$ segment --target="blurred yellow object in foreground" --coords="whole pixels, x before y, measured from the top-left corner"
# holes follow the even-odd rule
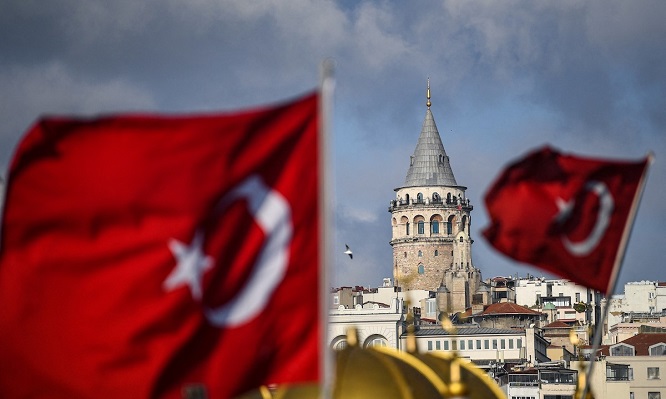
[[[419,353],[410,353],[384,347],[375,347],[363,348],[357,345],[356,330],[350,330],[347,347],[335,353],[335,379],[333,384],[331,399],[373,399],[461,398],[480,399],[505,398],[504,393],[490,377],[471,363],[443,352]],[[294,386],[281,386],[270,390],[264,387],[238,399],[319,399],[319,385]]]

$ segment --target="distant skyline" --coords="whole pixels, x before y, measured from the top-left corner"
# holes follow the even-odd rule
[[[666,280],[665,256],[662,249],[666,219],[666,52],[665,2],[659,0],[630,2],[624,0],[483,2],[479,1],[402,2],[293,0],[252,2],[205,0],[90,1],[58,0],[42,3],[8,0],[0,8],[0,170],[4,175],[18,139],[41,114],[99,115],[114,112],[194,112],[227,111],[287,100],[317,87],[321,60],[331,58],[337,63],[331,141],[334,217],[332,285],[380,285],[383,277],[392,277],[391,225],[388,204],[404,181],[426,111],[426,79],[430,77],[433,114],[458,184],[465,186],[472,205],[473,262],[487,278],[499,275],[542,275],[539,270],[512,262],[491,249],[479,232],[488,224],[482,197],[503,166],[534,148],[547,143],[563,151],[592,156],[638,160],[651,150],[656,155],[619,279],[618,294],[627,281]],[[343,253],[347,243],[354,252],[353,260]]]

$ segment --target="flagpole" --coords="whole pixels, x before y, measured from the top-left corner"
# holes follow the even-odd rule
[[[605,308],[601,310],[600,320],[598,320],[593,337],[593,342],[591,356],[585,372],[585,384],[581,395],[576,399],[585,399],[589,389],[590,380],[595,362],[594,358],[600,347],[603,334],[603,327],[607,318],[610,298],[613,294],[617,286],[618,276],[625,257],[627,245],[633,228],[634,222],[643,194],[647,178],[649,168],[654,160],[654,155],[651,151],[647,156],[646,161],[646,165],[633,201],[627,221],[618,249],[618,255],[615,262],[607,290],[607,299]]]
[[[331,196],[332,192],[331,188],[332,180],[329,156],[333,95],[335,83],[334,76],[334,61],[330,58],[324,60],[320,66],[320,119],[318,156],[320,177],[319,194],[320,227],[319,258],[319,277],[320,349],[320,398],[327,399],[332,397],[334,366],[332,362],[332,355],[328,345],[329,293],[330,266],[331,252],[329,236],[331,229]]]

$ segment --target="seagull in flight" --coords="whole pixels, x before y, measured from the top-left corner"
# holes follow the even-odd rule
[[[344,250],[344,254],[345,254],[349,255],[350,259],[353,259],[353,254],[351,250],[347,244],[345,244],[346,248],[345,252]]]

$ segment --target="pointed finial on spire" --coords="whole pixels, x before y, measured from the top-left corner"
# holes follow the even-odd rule
[[[430,94],[430,90],[429,77],[427,79],[427,100],[426,104],[429,109],[431,105],[430,97],[431,98]]]

